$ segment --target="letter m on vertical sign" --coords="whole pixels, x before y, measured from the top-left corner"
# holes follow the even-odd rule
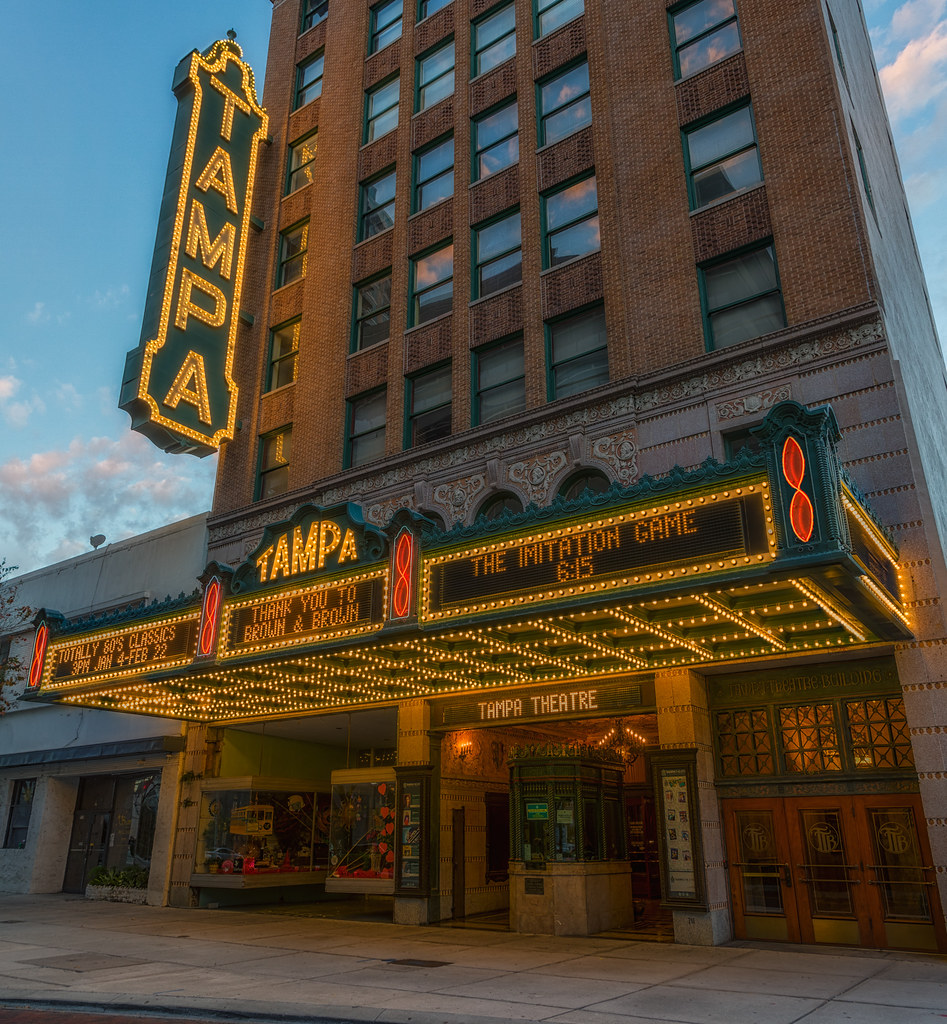
[[[192,52],[176,69],[173,86],[178,108],[139,345],[128,353],[119,405],[132,417],[132,426],[166,451],[206,456],[234,435],[237,389],[232,373],[240,297],[250,220],[250,209],[258,148],[267,131],[267,115],[257,102],[253,74],[235,41],[219,41],[203,54]]]

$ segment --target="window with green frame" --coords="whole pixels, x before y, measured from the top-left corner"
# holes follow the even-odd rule
[[[326,19],[328,12],[329,0],[304,0],[302,7],[303,12],[302,19],[301,32],[304,32]]]
[[[419,212],[454,194],[454,140],[452,135],[434,143],[414,155],[414,185],[412,197],[412,212]]]
[[[770,244],[700,268],[701,287],[709,348],[718,349],[778,330],[786,324],[774,250]]]
[[[353,324],[352,351],[359,351],[388,340],[390,332],[391,275],[390,269],[382,275],[355,286]]]
[[[417,21],[419,21],[435,13],[448,5],[452,0],[419,0]]]
[[[581,312],[547,323],[548,398],[552,400],[576,394],[608,382],[607,340],[604,307],[597,305]]]
[[[368,53],[372,54],[381,50],[399,38],[402,33],[403,0],[385,0],[370,9],[370,29]]]
[[[474,229],[472,290],[474,299],[485,297],[500,290],[520,283],[522,279],[522,243],[520,210],[505,213]]]
[[[739,51],[742,45],[734,0],[697,0],[670,9],[668,13],[670,25],[675,74],[680,78],[687,77]]]
[[[416,447],[448,436],[451,432],[452,389],[451,384],[451,365],[447,363],[406,379],[406,408],[407,412],[405,444],[406,448]]]
[[[301,326],[301,320],[297,319],[291,322],[272,329],[270,335],[270,352],[266,380],[266,391],[271,391],[294,382],[296,378],[296,366]]]
[[[313,163],[316,157],[318,136],[317,132],[312,132],[304,138],[290,144],[288,166],[286,194],[289,194],[313,182]]]
[[[453,94],[455,86],[454,74],[455,66],[455,51],[454,40],[450,39],[431,52],[417,59],[416,88],[416,111],[420,112]]]
[[[597,179],[593,174],[543,197],[542,203],[544,238],[543,260],[545,268],[552,268],[576,258],[599,250],[601,245],[597,198]]]
[[[524,411],[526,406],[524,348],[523,337],[519,335],[472,351],[474,392],[472,414],[473,425],[486,423]]]
[[[692,209],[697,209],[735,193],[758,185],[763,179],[751,106],[746,105],[684,132],[685,154],[688,172],[690,205]]]
[[[830,11],[829,16],[830,30],[837,62],[844,81],[848,87],[848,79],[847,72],[840,40],[837,28]]]
[[[297,66],[296,91],[293,109],[298,109],[321,96],[324,70],[324,52],[320,51]]]
[[[592,119],[588,62],[585,60],[538,84],[539,146],[550,144],[590,124]]]
[[[473,156],[472,181],[482,179],[518,162],[519,158],[518,131],[518,104],[516,98],[500,107],[492,110],[473,119],[471,146]]]
[[[535,37],[539,38],[548,34],[570,21],[584,13],[584,0],[535,0]]]
[[[399,101],[400,79],[396,76],[366,92],[366,115],[364,143],[372,142],[397,127],[399,118]]]
[[[516,52],[515,19],[514,5],[510,3],[472,23],[472,50],[471,77],[476,77],[493,69],[513,56]]]
[[[386,390],[382,388],[350,399],[347,404],[346,466],[355,467],[384,457],[385,449],[386,419]]]
[[[309,224],[308,220],[291,227],[280,233],[276,285],[277,289],[294,282],[305,276],[307,263],[308,234]]]
[[[25,849],[32,807],[37,782],[36,778],[14,780],[13,784],[3,847],[7,849]]]
[[[289,485],[289,466],[291,454],[292,426],[288,425],[260,437],[260,447],[257,498],[262,500],[287,492]]]
[[[359,241],[369,238],[392,227],[394,223],[396,183],[396,172],[394,168],[383,172],[378,176],[360,185],[360,211],[358,237]]]
[[[409,306],[409,326],[417,326],[452,311],[453,283],[453,242],[450,241],[427,253],[413,258],[411,262],[411,294]]]

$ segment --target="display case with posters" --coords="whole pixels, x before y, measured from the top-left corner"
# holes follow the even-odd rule
[[[307,786],[282,783],[287,788],[266,787],[216,788],[223,780],[215,780],[215,787],[202,791],[198,841],[193,874],[203,876],[200,885],[222,883],[237,876],[255,881],[269,878],[280,884],[315,880],[323,878],[328,867],[329,816],[330,794],[313,791],[311,783]]]
[[[675,751],[653,755],[654,790],[658,805],[658,836],[662,854],[661,863],[662,902],[666,906],[686,908],[705,908],[705,891],[696,772],[696,752]]]
[[[394,770],[381,768],[367,768],[332,772],[332,793],[329,846],[329,872],[326,882],[326,891],[393,893],[395,876],[396,814],[395,800],[396,791]]]

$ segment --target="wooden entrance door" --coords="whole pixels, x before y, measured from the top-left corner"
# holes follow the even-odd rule
[[[724,801],[736,937],[927,950],[945,949],[942,920],[936,909],[933,874],[926,838],[916,827],[921,815],[919,798],[912,795],[858,797],[843,796]]]

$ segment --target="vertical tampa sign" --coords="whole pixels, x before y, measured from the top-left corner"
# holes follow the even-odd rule
[[[207,455],[234,435],[237,391],[232,368],[258,146],[267,133],[267,117],[257,100],[252,70],[242,59],[242,49],[232,40],[217,41],[206,53],[193,52],[178,65],[173,82],[178,108],[139,345],[128,353],[119,406],[132,417],[132,426],[166,451]]]

